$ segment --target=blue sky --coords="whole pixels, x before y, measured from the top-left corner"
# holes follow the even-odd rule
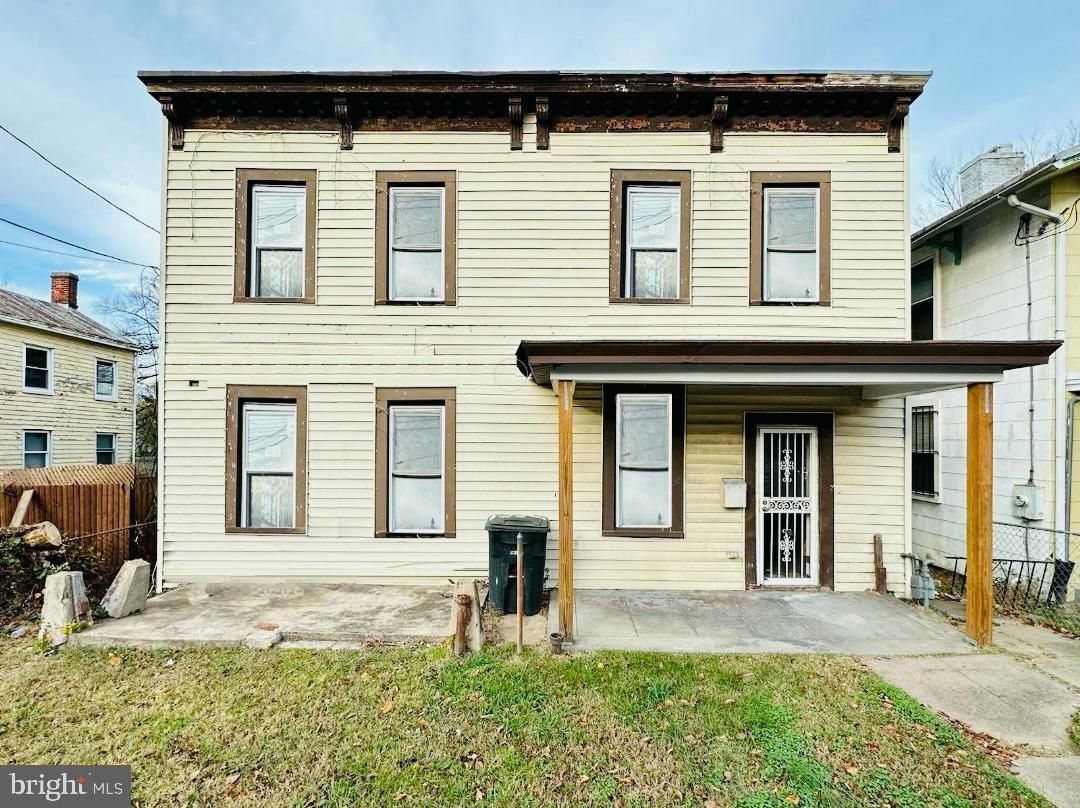
[[[914,203],[922,198],[921,182],[928,159],[963,159],[994,143],[1019,140],[1037,129],[1052,130],[1064,119],[1080,117],[1075,65],[1080,19],[1056,14],[1033,16],[1012,2],[753,2],[546,2],[319,2],[241,2],[237,0],[30,2],[5,1],[0,43],[0,122],[89,184],[152,224],[158,223],[162,116],[134,75],[138,69],[630,69],[717,70],[806,68],[933,70],[935,75],[910,114]],[[154,264],[158,259],[157,237],[82,190],[0,132],[0,216],[108,253]],[[81,309],[93,315],[100,301],[133,282],[139,270],[124,265],[58,256],[0,244],[0,285],[44,298],[52,270],[79,272]],[[68,249],[0,223],[0,239],[62,250]]]

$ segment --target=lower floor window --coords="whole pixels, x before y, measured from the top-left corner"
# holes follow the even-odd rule
[[[50,465],[51,453],[51,434],[47,431],[26,431],[23,437],[23,463],[25,468],[43,468]]]
[[[296,403],[252,403],[244,403],[242,410],[242,523],[242,527],[294,528],[296,452]]]
[[[671,521],[671,394],[626,394],[617,396],[617,442],[618,474],[616,482],[616,527],[655,527],[670,528]]]
[[[936,445],[935,441],[936,413],[932,407],[912,407],[912,492],[922,496],[935,497],[938,493],[936,489]]]
[[[391,532],[441,533],[444,528],[444,477],[443,454],[445,410],[443,406],[425,406],[393,405],[389,414],[390,432],[389,436],[390,458],[389,524]]]
[[[116,435],[109,433],[98,433],[96,436],[96,464],[114,464],[116,461]]]

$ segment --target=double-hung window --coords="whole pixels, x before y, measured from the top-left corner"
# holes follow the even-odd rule
[[[421,533],[442,534],[444,530],[444,476],[445,406],[392,405],[389,414],[389,454],[390,458],[389,529],[391,533]]]
[[[236,201],[234,302],[314,302],[315,268],[315,198],[316,172],[311,170],[261,169],[238,169],[236,177]]]
[[[253,387],[229,385],[227,391],[226,419],[228,434],[228,463],[226,469],[226,531],[300,533],[305,531],[306,497],[306,420],[307,399],[305,387]]]
[[[683,528],[683,464],[685,428],[685,392],[681,386],[647,386],[605,385],[603,396],[603,531],[605,535],[649,537],[681,537]]]
[[[456,301],[456,174],[452,171],[430,171],[376,172],[375,261],[375,299],[377,304],[454,305]]]
[[[912,441],[912,492],[920,497],[936,498],[938,494],[937,485],[936,412],[932,406],[916,406],[911,409]]]
[[[116,435],[113,433],[96,433],[96,464],[112,464],[116,463]]]
[[[933,274],[934,264],[933,259],[927,259],[912,267],[911,284],[911,340],[934,340],[934,281]]]
[[[43,468],[51,465],[51,433],[47,431],[26,431],[23,435],[23,464],[25,468]]]
[[[751,274],[749,286],[751,304],[829,305],[831,294],[831,181],[829,172],[751,172],[750,251]]]
[[[46,393],[51,393],[53,388],[53,358],[51,349],[24,344],[23,383],[25,392]]]
[[[117,365],[115,361],[98,359],[95,364],[95,395],[96,399],[117,400]]]
[[[616,169],[611,171],[609,300],[620,303],[689,303],[690,267],[690,198],[691,174],[687,171],[667,171]]]

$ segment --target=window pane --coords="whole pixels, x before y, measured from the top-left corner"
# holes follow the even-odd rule
[[[441,531],[443,527],[442,496],[443,482],[442,477],[404,477],[394,476],[391,483],[390,512],[390,530],[395,531]]]
[[[43,452],[39,453],[24,453],[24,468],[45,468],[47,465],[47,454]]]
[[[643,398],[619,396],[619,448],[620,452],[619,463],[621,467],[629,466],[640,468],[666,469],[668,465],[668,448],[671,432],[668,420],[668,396]]]
[[[439,300],[443,299],[444,280],[443,275],[443,257],[441,251],[429,252],[392,251],[391,286],[391,298],[396,299],[408,299]]]
[[[259,264],[254,297],[274,297],[297,298],[303,297],[304,277],[304,259],[303,252],[299,250],[273,250],[259,249],[257,253]]]
[[[29,388],[44,389],[48,389],[48,374],[47,370],[38,368],[26,367],[24,377],[24,385]]]
[[[48,350],[26,347],[25,354],[26,366],[36,368],[47,369],[48,365]]]
[[[392,410],[393,433],[391,437],[392,469],[393,473],[426,474],[441,474],[443,437],[441,409],[397,407]]]
[[[304,210],[306,190],[303,186],[257,186],[253,190],[254,207],[253,220],[255,227],[255,243],[256,247],[281,246],[303,247],[305,233]]]
[[[669,496],[669,476],[667,470],[655,471],[648,471],[621,469],[619,473],[619,495],[620,511],[618,515],[618,527],[648,526],[670,527]]]
[[[112,396],[115,392],[115,366],[110,362],[103,362],[99,361],[96,365],[96,391],[98,396]]]
[[[428,189],[391,189],[392,248],[431,249],[439,249],[442,245],[442,189],[438,188]]]
[[[628,192],[629,243],[633,248],[652,247],[662,247],[674,249],[678,246],[679,232],[679,211],[680,189],[676,187],[629,187]]]
[[[779,252],[766,252],[765,293],[767,300],[816,299],[818,294],[818,257],[816,252],[793,253]]]
[[[771,189],[766,192],[768,247],[790,249],[816,249],[816,192],[783,191]]]
[[[634,250],[632,254],[633,258],[633,272],[630,296],[640,298],[654,298],[673,299],[678,297],[678,280],[677,253],[672,251],[652,251]]]
[[[272,471],[293,472],[295,468],[295,446],[296,442],[295,405],[249,404],[244,407],[244,420],[243,429],[244,449],[243,468],[244,472]]]
[[[294,501],[295,484],[293,475],[267,475],[251,474],[248,478],[248,494],[249,506],[247,527],[264,527],[287,528],[293,527]]]
[[[29,432],[24,434],[24,450],[28,452],[46,452],[48,448],[48,437],[47,433],[41,432]]]
[[[110,450],[106,451],[96,451],[96,460],[97,464],[113,464],[115,461],[115,455],[113,451]]]
[[[96,450],[112,450],[114,446],[115,436],[111,434],[98,434],[96,437]]]
[[[912,280],[911,303],[916,304],[931,299],[933,295],[933,261],[923,261],[912,268]]]

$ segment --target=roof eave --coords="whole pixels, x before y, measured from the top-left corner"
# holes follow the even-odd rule
[[[0,314],[0,322],[31,329],[46,333],[60,335],[69,338],[106,346],[135,353],[139,350],[137,346],[123,340],[112,340],[102,337],[97,337],[85,334],[35,321],[30,321]]]

